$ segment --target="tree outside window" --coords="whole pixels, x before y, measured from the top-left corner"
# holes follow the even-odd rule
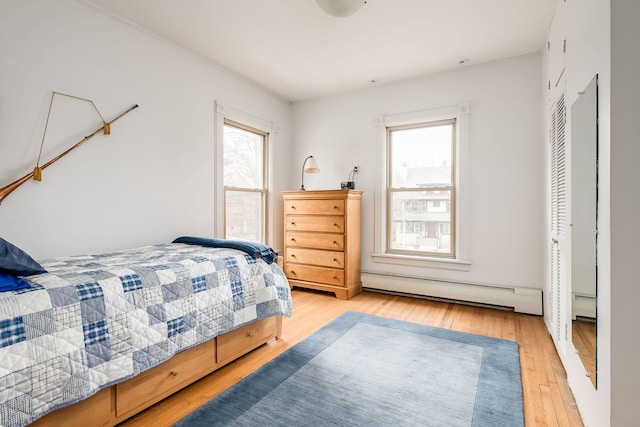
[[[225,239],[237,239],[266,242],[266,159],[268,134],[235,122],[225,120],[224,128],[223,161],[224,192],[225,198]]]

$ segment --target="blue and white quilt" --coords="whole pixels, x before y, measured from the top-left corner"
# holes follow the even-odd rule
[[[29,289],[0,293],[0,426],[23,426],[53,410],[88,397],[101,389],[132,377],[171,358],[174,354],[252,321],[277,315],[291,315],[292,305],[289,285],[280,267],[234,249],[214,248],[174,243],[150,246],[104,254],[58,258],[40,263],[49,272],[25,278],[31,285]]]

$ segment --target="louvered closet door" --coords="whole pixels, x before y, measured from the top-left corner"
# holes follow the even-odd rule
[[[561,290],[567,286],[567,257],[566,253],[567,217],[566,170],[565,128],[566,122],[566,109],[563,94],[553,107],[551,113],[550,143],[551,147],[551,258],[551,286],[549,298],[549,306],[552,312],[550,317],[551,321],[552,337],[557,341],[561,339],[561,308],[562,294]]]

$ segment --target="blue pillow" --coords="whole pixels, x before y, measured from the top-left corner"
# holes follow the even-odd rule
[[[46,273],[47,271],[29,255],[20,249],[0,237],[0,273],[6,273],[15,276],[28,276],[37,274]]]
[[[0,272],[0,292],[2,292],[28,288],[30,287],[29,283],[20,277],[16,277],[12,275]]]

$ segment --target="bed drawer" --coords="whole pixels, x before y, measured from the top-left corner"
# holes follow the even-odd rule
[[[123,383],[117,384],[116,413],[117,417],[121,417],[131,411],[148,406],[168,396],[209,372],[216,370],[216,338],[177,354],[167,361]]]
[[[307,249],[288,247],[286,249],[286,259],[287,263],[293,263],[308,264],[336,268],[344,268],[344,252],[321,250]]]
[[[344,216],[306,216],[290,215],[286,217],[285,225],[286,230],[299,231],[325,232],[336,233],[344,233]]]
[[[112,400],[115,395],[113,387],[100,390],[92,396],[71,406],[64,407],[46,415],[28,426],[31,427],[49,427],[53,426],[76,427],[87,427],[87,414],[91,413],[91,419],[92,425],[99,426],[112,425]]]
[[[227,363],[263,344],[263,343],[268,340],[277,336],[277,326],[274,318],[267,318],[240,327],[234,330],[222,335],[217,338],[218,342],[218,363],[223,364]]]
[[[313,233],[305,232],[296,232],[288,231],[286,234],[286,244],[291,247],[301,247],[323,249],[342,251],[344,248],[344,236],[341,234]]]
[[[286,266],[285,273],[288,278],[293,281],[297,280],[310,282],[314,282],[337,286],[344,286],[344,271],[340,269],[334,269],[292,264],[287,264]]]
[[[285,203],[284,210],[285,214],[299,214],[322,215],[343,215],[345,211],[345,204],[344,200],[287,200]]]

